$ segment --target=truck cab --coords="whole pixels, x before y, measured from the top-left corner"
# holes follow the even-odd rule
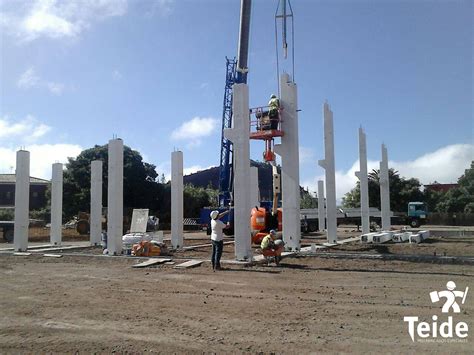
[[[408,205],[408,209],[407,214],[410,226],[414,228],[418,227],[422,224],[426,224],[427,216],[428,212],[425,203],[421,202],[409,202]]]

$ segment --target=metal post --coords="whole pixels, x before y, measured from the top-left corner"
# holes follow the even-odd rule
[[[318,162],[320,166],[325,169],[326,195],[326,209],[327,239],[328,243],[336,243],[337,239],[337,222],[335,176],[334,138],[333,121],[333,114],[328,103],[326,102],[323,107],[324,127],[324,135],[325,159]]]
[[[90,214],[90,245],[99,245],[101,241],[102,225],[102,180],[103,162],[100,160],[95,160],[91,162],[91,184],[90,197],[91,201]]]
[[[291,81],[289,75],[285,73],[281,75],[280,82],[280,90],[281,94],[280,103],[283,109],[281,112],[281,128],[284,133],[280,144],[275,145],[275,152],[281,156],[282,168],[281,166],[282,184],[282,214],[283,236],[287,249],[295,251],[300,249],[300,235],[301,231],[300,212],[300,196],[299,173],[299,142],[298,125],[297,102],[297,85]]]
[[[14,230],[14,251],[26,251],[28,247],[29,212],[30,169],[30,151],[18,150],[16,157],[16,172],[15,195],[15,207]]]
[[[174,151],[171,155],[172,166],[171,187],[171,240],[173,248],[176,249],[183,247],[183,153],[180,151]]]
[[[250,186],[250,153],[249,130],[249,93],[247,84],[235,84],[233,87],[233,128],[223,130],[225,137],[233,143],[233,148],[234,164],[233,168],[234,174],[234,225],[235,255],[238,260],[247,260],[251,258],[250,217],[250,191],[248,187]]]
[[[51,218],[50,237],[50,241],[52,245],[61,245],[62,237],[62,213],[63,191],[63,164],[59,163],[52,164],[52,177],[51,200]]]
[[[107,235],[107,244],[109,255],[118,255],[122,253],[123,219],[123,141],[120,139],[113,139],[109,141],[108,152],[108,202]]]

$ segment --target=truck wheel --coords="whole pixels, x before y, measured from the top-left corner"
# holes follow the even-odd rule
[[[420,225],[419,221],[416,219],[412,219],[410,222],[410,226],[413,228],[418,228]]]
[[[3,237],[6,242],[8,243],[12,243],[14,239],[14,230],[12,229],[4,229],[3,233]]]

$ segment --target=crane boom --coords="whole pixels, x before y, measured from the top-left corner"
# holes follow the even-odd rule
[[[236,83],[246,83],[248,67],[248,56],[249,40],[250,28],[251,6],[251,0],[241,0],[240,26],[238,47],[237,76]]]

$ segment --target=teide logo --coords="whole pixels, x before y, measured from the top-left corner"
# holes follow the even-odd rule
[[[444,340],[451,339],[455,336],[462,339],[468,337],[468,324],[465,322],[459,322],[454,325],[453,316],[448,316],[446,321],[438,322],[438,316],[433,314],[431,324],[425,321],[419,322],[419,317],[415,316],[405,316],[404,321],[408,323],[408,332],[412,340],[415,341],[415,330],[418,337],[424,339],[431,337],[437,339],[440,335]],[[451,311],[454,313],[460,313],[461,311],[456,299],[459,298],[461,305],[465,303],[466,297],[469,289],[467,286],[464,291],[455,290],[457,285],[452,281],[449,281],[446,286],[447,290],[430,292],[430,298],[432,303],[436,303],[443,299],[445,299],[441,312],[444,313],[448,313]]]

